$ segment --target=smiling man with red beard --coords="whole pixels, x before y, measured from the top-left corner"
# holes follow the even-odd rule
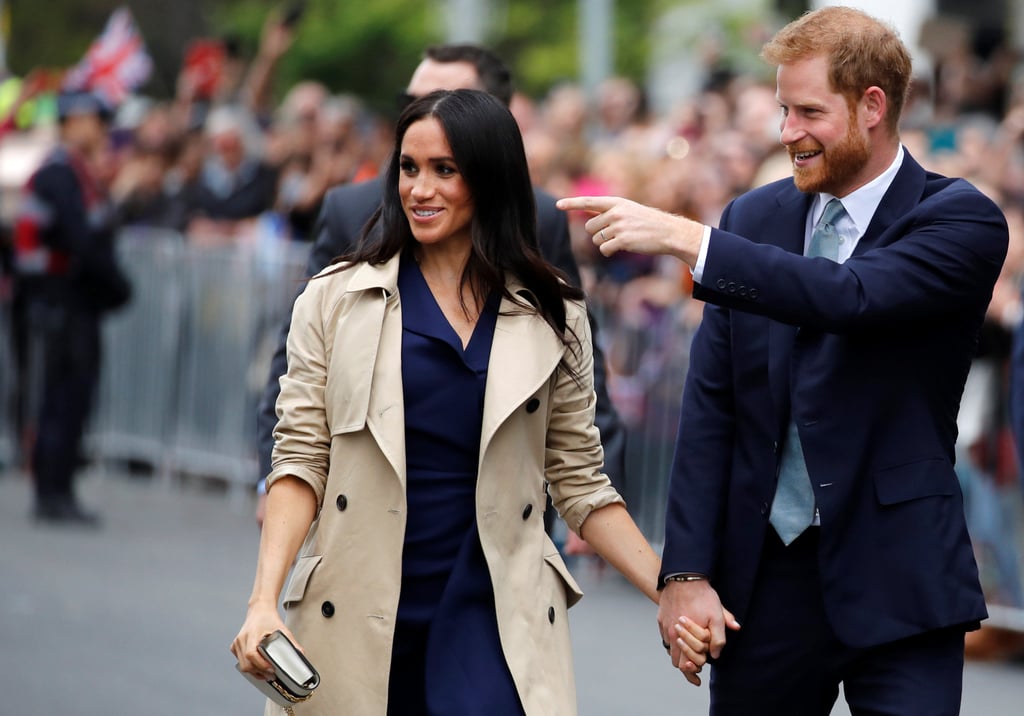
[[[592,211],[587,228],[605,256],[621,250],[676,256],[693,270],[695,296],[708,304],[692,346],[667,509],[659,625],[674,664],[688,672],[706,661],[674,638],[681,616],[711,628],[711,713],[717,716],[827,716],[842,684],[852,714],[951,716],[960,711],[964,634],[987,616],[953,467],[957,412],[977,335],[1007,248],[1007,226],[999,207],[966,182],[926,172],[900,144],[898,128],[911,71],[910,53],[890,27],[855,9],[830,6],[807,14],[782,29],[761,53],[777,69],[777,97],[782,111],[781,138],[792,159],[793,177],[750,191],[727,206],[717,229],[615,197],[585,197],[559,201],[560,209]]]

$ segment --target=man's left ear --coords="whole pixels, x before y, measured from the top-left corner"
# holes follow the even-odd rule
[[[861,104],[864,110],[865,120],[868,128],[872,128],[877,125],[882,123],[885,117],[887,106],[887,99],[884,91],[879,86],[870,86],[864,93],[861,100]]]

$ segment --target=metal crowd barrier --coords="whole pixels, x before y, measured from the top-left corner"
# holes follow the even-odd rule
[[[165,478],[175,474],[191,474],[223,480],[232,488],[250,488],[257,480],[255,428],[257,403],[266,379],[277,336],[303,276],[308,246],[284,243],[222,248],[189,246],[179,234],[131,230],[119,239],[119,255],[133,282],[133,299],[129,306],[109,318],[104,325],[104,357],[100,394],[89,441],[93,454],[100,459],[141,461],[154,467]]]
[[[637,325],[625,320],[607,307],[591,302],[599,328],[598,336],[605,354],[609,379],[609,391],[627,431],[626,470],[623,492],[631,513],[641,530],[652,540],[660,540],[664,532],[664,513],[679,417],[682,389],[688,366],[689,348],[696,326],[686,323],[686,313],[682,302],[648,314],[646,324]]]
[[[124,235],[120,243],[121,257],[135,284],[133,302],[105,323],[105,355],[101,393],[90,444],[98,458],[142,460],[152,465],[164,476],[182,473],[214,477],[237,489],[250,489],[256,480],[255,415],[280,327],[303,277],[307,246],[279,243],[237,248],[202,248],[188,245],[179,235],[135,232]],[[648,312],[640,325],[616,313],[614,307],[594,305],[601,331],[599,335],[609,364],[609,389],[628,430],[624,495],[641,530],[655,543],[663,537],[665,508],[682,388],[688,366],[689,347],[700,316],[685,298],[675,305]],[[1024,607],[1011,597],[1022,590],[1006,589],[1006,554],[1020,563],[1024,548],[1024,503],[1020,489],[981,490],[978,482],[964,483],[981,572],[992,607],[992,623],[1024,631]],[[996,503],[1010,522],[998,561],[993,558],[974,512],[992,514]],[[11,442],[0,418],[0,451]],[[0,375],[0,399],[3,394],[9,370]],[[0,344],[0,359],[6,361],[7,341]],[[969,384],[966,403],[976,390]]]

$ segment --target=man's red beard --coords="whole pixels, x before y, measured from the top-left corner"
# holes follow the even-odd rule
[[[787,147],[792,162],[800,152],[823,151],[814,167],[802,168],[793,163],[793,173],[795,184],[799,190],[809,193],[826,193],[837,195],[849,186],[870,159],[871,148],[866,137],[856,131],[855,116],[851,113],[848,129],[844,137],[836,144],[830,148],[824,149],[816,143],[807,142]]]

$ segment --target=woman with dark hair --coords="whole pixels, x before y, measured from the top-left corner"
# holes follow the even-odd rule
[[[320,688],[296,713],[376,715],[575,714],[575,695],[566,609],[582,596],[543,527],[545,484],[564,521],[655,602],[659,562],[602,471],[602,450],[594,419],[591,342],[582,298],[537,253],[533,197],[519,129],[507,108],[484,92],[463,90],[436,92],[410,104],[400,119],[383,202],[355,251],[311,281],[295,305],[278,413],[274,461],[255,583],[245,623],[232,647],[243,671],[267,677],[270,666],[256,651],[261,638],[279,628],[300,644],[323,677]],[[703,631],[694,627],[679,634],[693,654],[701,654]],[[282,596],[286,574],[298,554],[291,578]],[[283,599],[288,628],[276,610]]]

